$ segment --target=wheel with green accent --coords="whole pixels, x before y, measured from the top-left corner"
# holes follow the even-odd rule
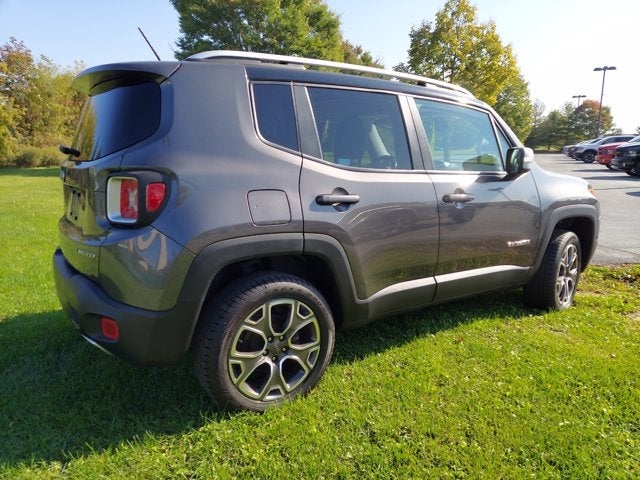
[[[218,405],[229,410],[245,409],[261,411],[287,400],[307,393],[319,382],[332,356],[335,338],[335,328],[330,308],[320,292],[308,282],[292,275],[276,273],[261,273],[242,279],[206,305],[202,313],[195,343],[195,368],[201,384]]]

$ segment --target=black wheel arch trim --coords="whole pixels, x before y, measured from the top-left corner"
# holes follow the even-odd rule
[[[226,267],[233,264],[262,257],[277,255],[303,254],[303,235],[299,233],[278,233],[228,239],[217,242],[206,247],[199,252],[190,267],[179,295],[178,303],[187,306],[192,311],[187,314],[192,324],[189,335],[189,342],[193,335],[199,316],[212,284],[217,275]]]
[[[543,216],[541,225],[545,228],[541,231],[539,247],[531,270],[527,278],[527,281],[533,277],[542,263],[546,251],[546,247],[550,241],[554,232],[558,228],[574,231],[578,236],[581,242],[581,269],[583,270],[588,266],[597,246],[599,229],[600,213],[597,204],[585,204],[578,205],[571,205],[555,208]],[[571,228],[571,223],[577,221],[585,221],[589,222],[591,229],[591,235],[586,235],[586,238],[592,238],[591,245],[582,243],[585,236]]]

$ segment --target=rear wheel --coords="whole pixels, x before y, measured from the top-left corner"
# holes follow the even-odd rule
[[[195,347],[195,368],[201,384],[210,396],[223,408],[262,411],[269,407],[308,392],[319,382],[332,356],[334,344],[335,328],[330,309],[321,294],[309,283],[293,275],[274,273],[262,273],[241,280],[207,305],[203,311]]]
[[[558,230],[553,235],[548,245],[541,265],[533,278],[523,289],[524,303],[529,306],[547,309],[563,310],[571,306],[575,295],[581,269],[581,254],[579,238],[573,232]]]

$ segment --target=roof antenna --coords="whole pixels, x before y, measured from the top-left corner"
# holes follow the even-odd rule
[[[140,33],[150,48],[157,59],[158,61],[162,61],[154,48],[149,41],[144,33],[140,27],[138,27],[138,29]]]

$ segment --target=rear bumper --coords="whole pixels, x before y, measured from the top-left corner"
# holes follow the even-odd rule
[[[154,311],[137,308],[115,301],[96,283],[76,271],[66,260],[59,248],[53,255],[53,270],[57,294],[63,309],[66,314],[89,342],[133,364],[165,365],[178,362],[187,352],[192,334],[196,305],[188,305],[178,302],[174,308],[164,311]],[[110,340],[102,334],[101,317],[109,317],[117,322],[120,334],[117,341]]]

